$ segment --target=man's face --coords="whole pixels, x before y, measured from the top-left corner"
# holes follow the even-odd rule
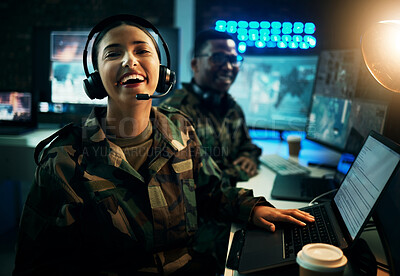
[[[196,57],[192,60],[191,64],[194,75],[195,82],[200,86],[207,89],[211,89],[219,92],[223,94],[227,92],[234,81],[239,71],[239,65],[235,62],[231,62],[237,58],[236,46],[234,41],[230,39],[214,39],[206,42],[207,44],[198,57]]]

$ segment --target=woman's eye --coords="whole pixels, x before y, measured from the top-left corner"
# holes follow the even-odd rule
[[[146,54],[151,52],[145,49],[140,49],[142,50],[137,50],[136,53],[139,54]]]
[[[119,56],[119,53],[117,52],[107,52],[105,56],[105,58],[111,58]]]

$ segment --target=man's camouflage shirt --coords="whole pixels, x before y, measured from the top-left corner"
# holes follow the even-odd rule
[[[253,144],[246,125],[244,114],[241,108],[231,96],[227,93],[228,101],[224,103],[229,106],[219,106],[211,105],[206,102],[196,93],[192,83],[183,83],[183,88],[179,90],[174,91],[173,95],[164,101],[160,106],[170,106],[178,109],[182,111],[192,118],[196,131],[205,151],[214,159],[223,172],[224,176],[228,177],[233,182],[249,180],[247,174],[237,165],[232,164],[238,157],[243,156],[248,157],[258,164],[258,158],[261,154],[261,150],[257,145]]]

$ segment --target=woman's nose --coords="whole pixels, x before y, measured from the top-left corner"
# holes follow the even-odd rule
[[[127,67],[131,68],[136,65],[137,65],[137,60],[135,56],[131,54],[126,54],[123,61],[122,65],[123,67]]]

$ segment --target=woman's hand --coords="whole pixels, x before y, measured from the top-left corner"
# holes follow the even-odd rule
[[[308,223],[314,222],[315,220],[313,216],[306,212],[296,209],[277,209],[272,207],[262,206],[255,206],[253,212],[252,221],[254,225],[267,229],[274,233],[275,229],[275,224],[272,222],[281,222],[292,223],[300,226],[304,226]]]

